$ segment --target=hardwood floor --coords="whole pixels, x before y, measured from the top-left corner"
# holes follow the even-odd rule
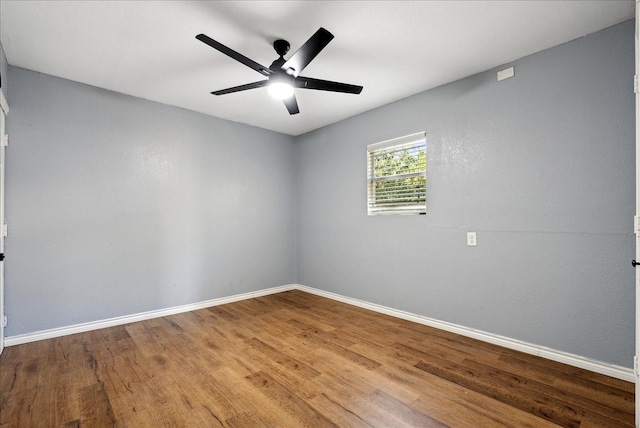
[[[634,425],[634,385],[626,382],[297,291],[292,291],[147,321],[6,348],[0,359],[0,427],[217,427],[401,427],[405,426],[426,427],[621,427]]]

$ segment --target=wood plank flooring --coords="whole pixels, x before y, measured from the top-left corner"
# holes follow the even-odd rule
[[[0,358],[0,427],[442,427],[631,427],[634,423],[634,385],[626,382],[301,292],[292,291],[176,315],[6,348]]]

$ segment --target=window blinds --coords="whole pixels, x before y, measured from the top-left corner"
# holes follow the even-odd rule
[[[368,165],[368,214],[372,215],[381,214],[426,214],[426,140],[425,133],[421,132],[396,139],[369,145],[367,149]]]

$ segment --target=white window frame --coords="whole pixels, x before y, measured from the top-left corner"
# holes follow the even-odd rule
[[[426,214],[426,132],[421,132],[385,141],[368,145],[367,148],[367,209],[368,215],[413,215]],[[401,150],[406,147],[411,147],[416,145],[422,147],[425,153],[425,165],[423,171],[376,178],[373,163],[373,157],[376,152],[385,151],[390,149]],[[425,184],[423,191],[424,193],[424,201],[417,203],[400,204],[389,206],[384,206],[376,205],[375,200],[375,182],[403,179],[408,178],[419,177],[424,176]]]

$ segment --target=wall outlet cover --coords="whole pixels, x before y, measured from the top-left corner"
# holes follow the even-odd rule
[[[470,246],[477,246],[477,239],[476,232],[468,232],[467,235],[467,245]]]

